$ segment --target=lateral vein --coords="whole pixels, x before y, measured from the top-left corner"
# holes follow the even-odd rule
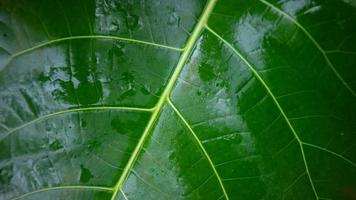
[[[229,200],[229,198],[225,189],[222,179],[221,179],[219,174],[216,169],[216,168],[207,152],[204,147],[200,140],[192,128],[179,111],[171,101],[172,100],[168,99],[168,102],[175,112],[183,122],[188,129],[191,133],[198,144],[203,153],[207,159],[215,175],[218,180],[226,200]]]
[[[322,54],[328,66],[329,66],[336,76],[347,89],[354,97],[356,97],[356,93],[355,92],[343,78],[336,69],[335,67],[330,60],[326,52],[315,39],[304,27],[291,16],[285,12],[269,2],[265,0],[261,0],[259,1],[277,12],[282,15],[289,20],[294,23],[297,27],[301,29],[304,33],[312,42]]]
[[[340,154],[323,147],[321,147],[317,145],[312,144],[310,143],[302,142],[302,144],[316,149],[327,152],[328,153],[340,158],[350,164],[354,167],[356,167],[356,163],[355,163],[349,159]]]
[[[19,56],[35,50],[49,45],[61,42],[70,40],[91,39],[100,39],[113,40],[141,44],[153,46],[161,48],[163,48],[175,51],[183,51],[184,49],[161,44],[134,39],[116,36],[104,35],[84,35],[80,36],[72,36],[55,39],[45,42],[41,43],[29,48],[15,53],[10,56],[4,66],[6,66],[10,63],[11,63],[13,59]]]
[[[64,114],[69,113],[84,111],[97,110],[104,110],[123,111],[135,111],[148,112],[152,112],[153,110],[153,108],[145,108],[127,107],[123,107],[105,106],[99,106],[95,107],[91,107],[75,108],[64,110],[59,111],[42,116],[37,118],[33,120],[23,124],[17,127],[11,129],[7,132],[1,137],[0,138],[0,142],[4,139],[9,135],[17,131],[35,123],[49,118],[55,116]]]

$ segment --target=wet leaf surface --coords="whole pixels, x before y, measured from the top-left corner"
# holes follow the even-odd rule
[[[356,122],[356,4],[352,1],[330,0],[326,1],[218,0],[149,1],[99,0],[76,1],[64,0],[43,1],[1,0],[0,5],[0,199],[98,199],[102,200],[135,199],[286,199],[353,200],[356,193]]]

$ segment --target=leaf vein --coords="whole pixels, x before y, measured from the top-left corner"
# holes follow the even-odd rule
[[[327,54],[327,53],[315,39],[307,30],[306,28],[305,28],[291,16],[271,3],[265,0],[259,0],[260,2],[264,4],[268,7],[274,10],[280,14],[282,15],[293,23],[304,32],[304,34],[308,37],[321,53],[323,56],[328,66],[329,66],[336,76],[351,94],[355,97],[356,97],[356,93],[343,78],[340,74],[336,69],[330,60]]]
[[[278,101],[275,95],[274,95],[269,87],[249,61],[238,51],[229,43],[207,25],[206,24],[206,29],[212,33],[214,35],[220,40],[229,48],[242,60],[264,87],[267,91],[273,100],[278,109],[282,115],[291,131],[298,142],[302,155],[303,163],[304,161],[305,169],[307,174],[311,185],[315,196],[317,200],[319,200],[318,194],[317,193],[313,182],[311,176],[309,172],[309,168],[307,163],[305,154],[301,139],[300,138],[291,123]]]
[[[82,35],[80,36],[71,36],[55,39],[45,42],[36,45],[18,52],[11,55],[6,62],[3,67],[7,66],[8,64],[12,62],[13,59],[27,53],[46,46],[57,43],[65,41],[77,40],[82,39],[102,39],[120,41],[134,43],[148,45],[171,50],[178,51],[182,51],[185,49],[165,45],[141,40],[116,36],[106,35]]]
[[[349,159],[340,154],[326,148],[320,146],[305,142],[302,142],[302,144],[319,150],[324,151],[337,157],[340,158],[350,164],[354,167],[356,167],[356,163],[355,163]]]
[[[2,136],[0,138],[0,142],[6,138],[9,135],[19,130],[29,126],[40,121],[56,116],[69,113],[84,111],[97,110],[110,110],[115,111],[113,110],[120,111],[135,111],[148,112],[152,112],[154,108],[144,108],[128,107],[124,107],[104,106],[97,106],[95,107],[89,107],[73,108],[65,110],[63,110],[51,113],[37,118],[33,120],[11,129]]]
[[[212,161],[210,157],[204,147],[202,143],[192,128],[189,124],[171,101],[171,100],[167,99],[169,104],[185,125],[193,136],[196,141],[198,144],[198,145],[207,159],[212,168],[213,171],[215,175],[218,180],[224,194],[227,200],[229,200],[229,198],[227,194],[224,186],[223,181],[220,177],[219,173],[217,172],[216,167]]]

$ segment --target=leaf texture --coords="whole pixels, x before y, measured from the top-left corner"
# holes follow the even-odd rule
[[[356,46],[356,4],[351,1],[329,0],[291,1],[255,0],[251,1],[233,0],[146,0],[81,0],[77,1],[63,0],[1,0],[0,8],[0,199],[90,199],[111,200],[146,199],[265,199],[356,200]]]

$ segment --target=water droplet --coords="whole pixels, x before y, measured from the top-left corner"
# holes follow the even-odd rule
[[[70,122],[68,124],[68,128],[71,129],[75,126],[74,123]]]
[[[135,15],[128,15],[127,17],[126,24],[127,22],[127,27],[132,30],[137,28],[139,24],[139,16]]]
[[[56,140],[52,142],[49,146],[49,148],[51,151],[55,151],[59,149],[63,148],[63,146],[60,142],[59,140]]]
[[[52,127],[50,123],[46,123],[46,127],[45,128],[46,132],[51,132],[52,128]]]
[[[80,165],[81,169],[80,176],[80,182],[83,183],[87,183],[90,179],[94,177],[90,171],[90,170],[86,168],[82,165]]]
[[[81,127],[85,128],[87,126],[87,122],[83,119],[81,119],[81,123],[80,121]]]
[[[176,159],[176,155],[174,151],[169,151],[168,153],[168,157],[171,161],[172,160]]]
[[[118,98],[119,101],[122,101],[129,97],[131,97],[135,95],[137,93],[135,89],[130,88],[130,89],[127,90],[122,93]]]
[[[173,12],[169,15],[167,24],[171,26],[175,26],[179,27],[180,23],[180,17],[174,12]]]
[[[82,81],[79,85],[77,90],[77,94],[78,98],[80,104],[85,105],[94,104],[98,102],[99,102],[102,97],[103,94],[102,85],[99,81],[91,80],[93,82],[87,81]]]
[[[46,75],[46,74],[42,72],[42,73],[39,74],[37,78],[37,79],[40,83],[44,83],[48,81],[50,81],[50,77]]]
[[[120,28],[119,24],[116,22],[112,22],[111,24],[110,22],[109,29],[108,27],[109,32],[118,32]]]
[[[125,45],[121,42],[115,42],[114,45],[113,52],[115,55],[116,56],[120,58],[123,57],[124,53],[125,55]]]
[[[1,176],[0,183],[3,184],[10,184],[11,182],[12,176],[13,176],[12,172],[13,174],[13,169],[12,169],[13,167],[11,163],[10,165],[4,166],[0,169],[0,178]]]
[[[234,141],[236,143],[240,143],[242,140],[242,138],[240,134],[238,133],[232,133],[234,134],[230,134],[223,137],[224,140],[227,141]]]
[[[145,86],[141,87],[141,92],[146,95],[149,95],[150,94],[150,90],[149,86]]]
[[[100,143],[98,141],[92,140],[90,142],[89,140],[87,147],[89,152],[93,151],[94,149],[100,146]]]
[[[210,81],[216,78],[217,76],[213,70],[214,68],[213,66],[207,63],[201,63],[199,66],[199,72],[200,78],[204,81]]]
[[[96,64],[100,64],[101,59],[100,56],[96,55],[95,58],[95,62]]]
[[[128,72],[124,72],[122,75],[121,81],[122,80],[127,84],[133,83],[135,81],[135,77],[133,72],[127,71]]]
[[[199,90],[195,93],[199,96],[203,95],[201,94],[203,93]]]
[[[128,124],[127,124],[123,121],[117,116],[115,117],[111,120],[111,127],[115,130],[116,130],[117,133],[121,134],[125,134],[130,131],[128,130],[127,129]]]

